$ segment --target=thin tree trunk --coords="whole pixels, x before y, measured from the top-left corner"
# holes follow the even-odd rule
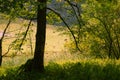
[[[3,33],[1,38],[0,41],[0,67],[2,64],[2,56],[3,58],[2,53],[2,45],[3,39],[8,28],[11,22],[12,17],[11,19],[10,17],[9,21],[6,26]]]
[[[37,27],[36,38],[35,49],[33,61],[33,69],[34,71],[43,72],[44,70],[44,52],[45,44],[46,30],[46,0],[38,0],[38,1],[40,4],[38,6],[37,21]],[[41,6],[42,3],[42,8]]]
[[[0,67],[2,64],[2,40],[0,40]]]

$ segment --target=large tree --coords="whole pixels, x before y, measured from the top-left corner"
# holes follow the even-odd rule
[[[39,5],[38,3],[37,16],[37,25],[36,40],[35,49],[33,63],[33,68],[32,69],[36,71],[40,71],[40,72],[44,70],[44,51],[45,43],[46,29],[46,0],[38,0]]]
[[[26,70],[30,70],[28,71],[32,70],[41,72],[44,71],[44,51],[45,43],[46,27],[46,5],[47,3],[46,2],[48,1],[44,0],[37,0],[37,3],[36,1],[32,1],[30,0],[26,1],[22,0],[17,2],[17,1],[14,0],[12,1],[7,0],[7,1],[0,0],[1,3],[0,6],[1,4],[0,9],[1,13],[7,14],[10,15],[10,14],[15,12],[16,13],[16,17],[24,17],[26,18],[27,16],[27,19],[31,19],[32,21],[31,17],[32,19],[35,15],[36,17],[36,13],[32,14],[34,15],[30,14],[32,15],[28,14],[31,12],[28,10],[34,9],[36,8],[35,6],[37,5],[37,25],[36,38],[35,48],[34,57],[32,60],[32,63],[29,64],[33,67],[31,67],[28,65],[25,69],[29,67],[30,68]],[[29,4],[29,8],[26,4],[23,3],[27,3]],[[5,8],[4,8],[7,3],[9,5]],[[2,58],[3,57],[0,57],[0,61]],[[1,53],[0,54],[2,55],[2,52],[0,51]],[[32,5],[31,7],[30,5],[31,3]],[[32,7],[34,4],[34,8]],[[33,11],[36,12],[36,10]],[[1,45],[0,49],[2,47]],[[28,62],[30,61],[29,59]]]
[[[45,0],[37,0],[37,24],[36,37],[35,50],[34,54],[34,58],[33,59],[29,59],[25,64],[20,67],[20,73],[21,71],[28,72],[32,71],[39,72],[43,72],[44,70],[44,53],[45,45],[46,31],[46,7],[47,1]]]

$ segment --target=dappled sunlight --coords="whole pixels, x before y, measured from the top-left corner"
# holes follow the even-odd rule
[[[0,0],[0,58],[0,80],[120,80],[120,23],[120,0],[62,0],[4,0],[6,1]]]

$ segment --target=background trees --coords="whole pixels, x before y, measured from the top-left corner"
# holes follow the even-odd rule
[[[89,56],[91,55],[95,57],[104,58],[108,57],[110,58],[114,58],[118,59],[120,55],[119,54],[119,27],[120,26],[116,25],[116,21],[118,21],[117,25],[119,22],[119,11],[118,7],[119,5],[119,1],[102,1],[90,0],[92,1],[87,0],[85,1],[78,1],[81,3],[77,4],[77,3],[73,1],[67,2],[73,7],[72,10],[73,12],[69,13],[77,16],[74,21],[76,21],[77,22],[73,25],[72,25],[71,29],[73,33],[74,34],[77,41],[77,44],[83,54]],[[70,44],[66,44],[69,46],[72,53],[78,51],[75,46],[74,44],[75,43],[71,41]],[[75,6],[79,6],[79,8],[77,11],[77,7]]]
[[[89,4],[85,6],[87,6],[86,8],[88,9],[83,9],[88,12],[85,13],[87,13],[86,18],[87,20],[85,21],[88,21],[86,25],[86,29],[88,30],[85,30],[89,32],[87,33],[92,35],[90,36],[92,40],[90,42],[90,37],[89,39],[90,43],[92,43],[90,47],[91,51],[92,51],[91,53],[97,57],[97,56],[100,57],[105,57],[106,55],[110,58],[114,58],[118,59],[119,57],[119,35],[118,37],[119,33],[119,26],[116,25],[116,20],[120,19],[119,18],[118,13],[119,10],[118,9],[116,13],[116,10],[119,4],[120,3],[116,1],[116,3],[113,1],[108,1],[104,2],[100,1],[88,1],[87,4]],[[90,10],[88,11],[86,10]]]

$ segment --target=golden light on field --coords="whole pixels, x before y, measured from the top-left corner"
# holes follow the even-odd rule
[[[68,38],[66,35],[61,35],[60,36],[61,32],[57,31],[57,27],[55,27],[52,25],[47,25],[46,34],[46,42],[45,49],[45,53],[50,53],[52,52],[56,53],[60,52],[65,51],[64,46],[64,44]],[[13,41],[17,38],[15,37],[18,32],[23,32],[27,29],[23,26],[25,24],[11,23],[6,33],[6,35],[11,35],[9,36],[5,36],[3,43],[3,54],[7,51],[8,47],[11,43]],[[33,27],[32,25],[31,28],[33,31],[34,32],[31,32],[32,43],[33,49],[34,51],[35,37],[36,29],[35,25],[36,27],[36,23]],[[30,44],[28,39],[28,42],[23,45],[23,52],[28,53],[30,53],[31,49],[30,51]],[[0,24],[0,31],[2,35],[4,29],[6,26],[6,24]],[[28,33],[27,38],[29,38],[29,34]]]

